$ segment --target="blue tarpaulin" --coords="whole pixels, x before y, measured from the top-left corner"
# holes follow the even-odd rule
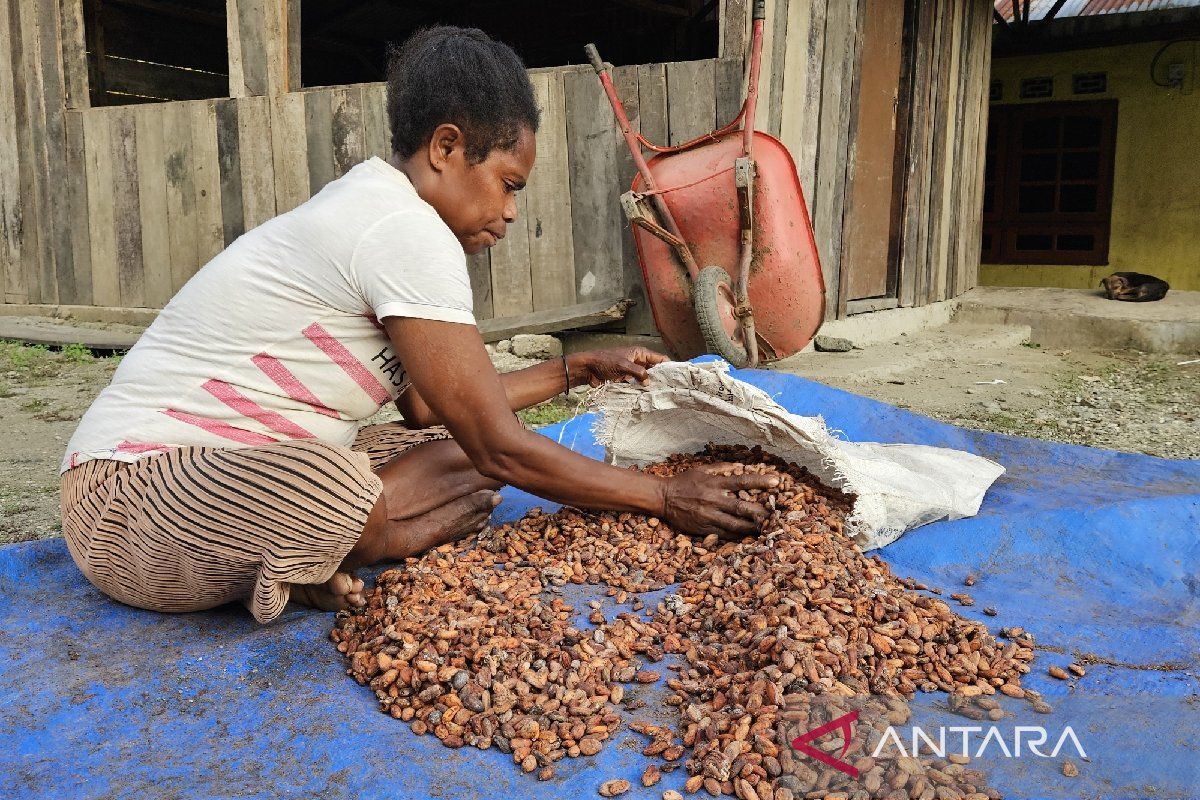
[[[129,609],[107,599],[83,579],[58,540],[8,546],[0,556],[0,798],[263,797],[394,798],[593,797],[601,781],[623,776],[636,787],[626,797],[659,798],[664,788],[682,789],[682,769],[648,790],[637,781],[648,759],[640,755],[642,737],[623,729],[598,756],[560,761],[555,779],[541,784],[496,751],[450,750],[378,711],[373,693],[351,681],[328,636],[332,615],[292,607],[273,625],[259,627],[241,607],[177,616]],[[950,732],[953,753],[962,737],[992,786],[1012,798],[1200,798],[1200,462],[1167,460],[960,429],[868,399],[778,372],[744,371],[733,374],[764,389],[795,414],[820,415],[851,440],[919,443],[962,449],[989,457],[1007,467],[975,518],[925,525],[879,552],[897,573],[952,592],[973,572],[975,606],[955,609],[990,626],[1020,625],[1035,635],[1040,650],[1024,685],[1042,691],[1055,713],[1037,716],[1022,702],[1002,698],[1013,716],[997,724],[1005,749],[993,740],[979,754],[980,732]],[[937,726],[983,725],[948,714],[941,695],[917,695],[914,719],[936,735]],[[586,415],[542,432],[577,450],[599,457]],[[1047,739],[1040,753],[1012,754],[1017,725],[1044,727]],[[514,519],[539,501],[508,489],[497,519]],[[1072,683],[1052,679],[1046,668],[1084,659],[1088,675]],[[642,715],[661,716],[660,687],[647,687]],[[1084,752],[1069,744],[1054,758],[1047,754],[1070,726]],[[1063,777],[1063,756],[1080,766],[1079,777]]]

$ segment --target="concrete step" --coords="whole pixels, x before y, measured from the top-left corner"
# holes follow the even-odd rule
[[[67,322],[43,317],[16,317],[0,316],[0,339],[57,347],[79,343],[95,350],[110,351],[126,351],[134,345],[142,330],[139,326],[115,324],[105,325]]]
[[[958,308],[958,300],[950,300],[919,307],[894,308],[858,314],[841,319],[824,321],[819,331],[820,335],[848,339],[860,347],[895,340],[903,335],[910,336],[920,331],[947,325],[954,317]],[[810,343],[804,352],[811,352],[814,346]]]
[[[1029,340],[1030,328],[1025,325],[985,325],[954,322],[939,327],[900,334],[887,341],[877,341],[846,353],[831,353],[806,351],[772,365],[772,369],[778,369],[817,380],[856,383],[873,383],[897,378],[913,370],[936,371],[955,359],[971,357],[973,353],[1018,347]]]
[[[1130,349],[1153,353],[1192,353],[1200,351],[1200,292],[1170,292],[1163,300],[1145,303],[1110,301],[1099,291],[1050,288],[979,287],[960,297],[956,323],[1026,325],[1031,330],[1031,341],[1044,347],[1067,348]]]

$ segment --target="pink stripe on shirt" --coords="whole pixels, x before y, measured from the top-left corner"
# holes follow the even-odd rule
[[[173,449],[174,446],[160,443],[145,443],[131,442],[126,440],[119,443],[116,447],[117,452],[142,454],[143,453]]]
[[[177,420],[200,428],[216,436],[249,445],[261,445],[272,444],[279,441],[268,436],[240,428],[218,421],[199,417],[170,409],[165,409],[162,413]]]
[[[321,403],[319,399],[279,360],[264,353],[260,353],[250,360],[278,386],[285,391],[290,399],[307,404],[316,412],[336,419],[340,418],[338,412]]]
[[[253,419],[272,431],[294,439],[311,439],[317,437],[303,427],[278,413],[267,409],[241,394],[232,386],[222,381],[212,379],[203,384],[203,388],[220,401],[235,411],[250,419]]]
[[[303,330],[303,334],[333,361],[373,399],[381,405],[390,401],[391,397],[388,391],[354,355],[345,346],[318,323],[314,323]]]

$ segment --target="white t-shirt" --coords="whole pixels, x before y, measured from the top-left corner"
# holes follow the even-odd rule
[[[459,241],[430,205],[422,201],[405,175],[379,158],[360,163],[301,206],[246,233],[208,263],[176,294],[121,362],[113,378],[86,413],[68,445],[61,471],[93,458],[130,461],[180,446],[248,447],[295,439],[315,439],[349,447],[361,422],[396,397],[407,382],[406,373],[378,320],[392,315],[475,325],[466,259]]]

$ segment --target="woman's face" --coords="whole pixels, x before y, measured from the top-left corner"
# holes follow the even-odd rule
[[[444,126],[436,131],[431,143],[430,164],[437,177],[422,198],[431,204],[455,234],[467,254],[475,254],[492,245],[504,237],[507,225],[517,220],[516,193],[525,187],[536,157],[536,143],[534,133],[524,128],[515,146],[509,150],[494,148],[481,163],[470,164],[465,154],[465,143],[460,132],[453,126]],[[451,128],[453,133],[447,138],[445,128]]]

